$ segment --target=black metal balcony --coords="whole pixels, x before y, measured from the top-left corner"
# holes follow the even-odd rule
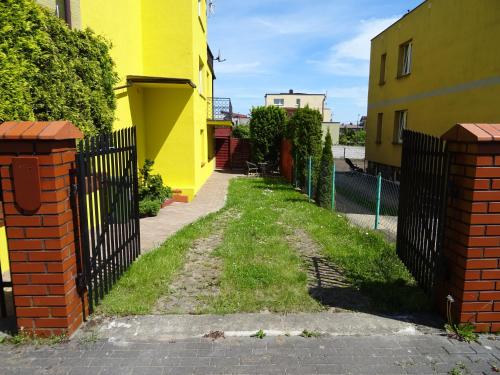
[[[208,110],[207,117],[209,121],[232,121],[233,112],[231,100],[230,98],[212,98],[210,96],[207,100],[208,106]]]

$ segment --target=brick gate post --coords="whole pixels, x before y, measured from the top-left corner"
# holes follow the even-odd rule
[[[70,202],[70,172],[74,167],[76,148],[75,140],[84,136],[75,126],[68,122],[7,122],[0,125],[0,177],[3,194],[5,221],[13,286],[14,303],[18,327],[35,334],[45,336],[64,334],[70,335],[83,323],[82,300],[77,290],[76,280],[77,270],[75,248],[74,217]]]
[[[437,293],[438,303],[441,309],[445,309],[446,304],[445,299],[448,294],[454,298],[453,311],[455,319],[461,323],[472,322],[478,331],[500,331],[500,269],[499,265],[500,255],[500,125],[480,124],[458,124],[441,137],[448,142],[451,159],[444,246],[444,275],[438,285]]]

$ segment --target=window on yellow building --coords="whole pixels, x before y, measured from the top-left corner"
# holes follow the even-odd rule
[[[387,54],[384,53],[381,57],[380,72],[380,77],[379,84],[381,85],[385,84],[386,76],[386,62]]]
[[[399,63],[398,76],[401,77],[409,75],[411,73],[412,59],[412,40],[400,45],[399,52]]]
[[[203,69],[203,63],[200,58],[199,65],[199,75],[198,90],[201,95],[203,95],[204,91],[204,83],[203,74],[204,76]]]
[[[394,137],[394,143],[401,144],[403,143],[403,132],[407,127],[407,117],[408,111],[406,110],[395,111],[395,116]]]
[[[377,120],[377,125],[376,142],[377,144],[381,144],[382,142],[382,138],[383,120],[383,113],[378,113]]]
[[[198,0],[198,16],[201,17],[202,15],[202,0]]]

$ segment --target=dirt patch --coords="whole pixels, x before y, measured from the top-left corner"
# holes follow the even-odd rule
[[[168,294],[160,299],[155,308],[155,313],[162,314],[198,314],[208,306],[207,302],[219,294],[220,275],[222,274],[223,260],[217,257],[212,254],[223,241],[224,230],[227,226],[228,221],[240,217],[238,212],[231,210],[221,215],[213,225],[213,231],[210,236],[196,240],[186,254],[186,260],[182,269],[175,277],[173,281],[170,285]]]
[[[348,282],[341,269],[322,256],[319,246],[303,229],[289,228],[290,233],[287,237],[287,241],[291,247],[295,248],[296,250],[304,260],[307,275],[309,292],[311,296],[317,300],[331,311],[366,311],[370,304],[369,300]]]

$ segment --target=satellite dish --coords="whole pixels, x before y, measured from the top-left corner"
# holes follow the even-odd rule
[[[210,2],[209,0],[208,7],[208,14],[210,15],[214,15],[215,13],[215,2],[212,0]]]
[[[226,61],[226,59],[222,59],[220,49],[219,49],[217,58],[214,59],[214,60],[219,62],[221,63]]]

